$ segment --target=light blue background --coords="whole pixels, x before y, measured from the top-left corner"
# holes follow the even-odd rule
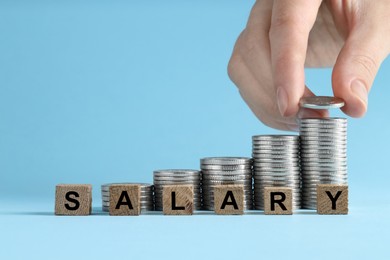
[[[388,102],[390,91],[388,86],[390,63],[385,60],[370,95],[369,111],[364,119],[349,119],[349,145],[350,214],[346,216],[321,216],[308,212],[286,217],[251,214],[239,217],[224,217],[207,214],[185,217],[172,217],[153,215],[136,217],[109,217],[99,211],[100,185],[107,182],[152,182],[152,170],[164,168],[199,168],[199,158],[209,156],[251,156],[251,135],[281,133],[264,126],[253,116],[228,78],[226,68],[236,38],[245,25],[253,1],[220,0],[216,1],[0,1],[0,259],[66,259],[122,257],[128,259],[174,258],[181,259],[217,258],[236,259],[263,259],[270,256],[275,258],[340,259],[390,259],[388,245],[390,202],[388,162],[390,142],[388,136],[390,125]],[[57,183],[92,183],[94,188],[94,217],[53,217],[54,189]],[[330,70],[307,70],[307,84],[318,94],[331,95]]]

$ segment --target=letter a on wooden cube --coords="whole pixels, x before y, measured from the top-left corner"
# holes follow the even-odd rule
[[[348,214],[348,185],[344,185],[322,184],[318,184],[317,187],[317,214]]]
[[[163,213],[166,215],[192,215],[194,210],[194,193],[192,185],[167,185],[163,187]]]
[[[140,194],[141,190],[140,185],[132,184],[114,184],[109,187],[110,193],[109,214],[112,216],[138,216],[141,211],[140,198]]]
[[[92,186],[88,184],[60,184],[56,186],[55,203],[55,215],[70,215],[77,216],[90,215],[92,210]]]
[[[267,215],[289,215],[293,214],[292,207],[292,190],[291,188],[279,187],[265,187],[264,190],[264,213]]]
[[[214,209],[216,214],[225,215],[242,215],[244,211],[243,212],[244,204],[244,190],[242,185],[222,185],[214,187]]]

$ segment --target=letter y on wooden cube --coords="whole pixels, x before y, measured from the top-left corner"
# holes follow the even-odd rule
[[[322,184],[318,184],[317,187],[317,214],[348,214],[348,185],[344,185]]]

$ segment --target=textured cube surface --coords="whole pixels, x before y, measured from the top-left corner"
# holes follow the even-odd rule
[[[291,188],[279,187],[265,187],[264,190],[264,213],[267,215],[289,215],[293,214],[292,207],[292,190]]]
[[[86,215],[90,215],[92,210],[92,186],[88,184],[60,184],[56,186],[55,201],[55,215],[72,215],[77,216]]]
[[[348,214],[348,185],[344,185],[322,184],[317,185],[317,214]]]
[[[166,215],[192,215],[194,210],[194,206],[193,202],[194,198],[193,185],[167,185],[163,187],[163,213]]]
[[[243,185],[223,185],[214,187],[214,209],[216,214],[225,215],[241,215],[245,212],[243,211],[244,205],[244,189]]]
[[[129,215],[135,216],[139,215],[141,211],[140,200],[140,195],[141,189],[140,185],[130,184],[114,184],[109,187],[110,191],[110,199],[109,214],[113,216],[131,216]]]

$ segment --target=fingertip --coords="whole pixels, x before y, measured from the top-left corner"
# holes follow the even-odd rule
[[[285,88],[281,87],[277,87],[277,102],[279,110],[281,115],[285,117],[288,117],[296,115],[299,109],[298,102],[294,102],[288,94],[288,93]]]
[[[357,118],[363,117],[366,113],[368,106],[368,89],[366,84],[361,79],[355,79],[351,81],[345,81],[349,83],[345,83],[339,80],[338,81],[334,81],[333,86],[334,94],[335,96],[343,99],[345,103],[341,110],[346,114],[352,117]]]
[[[367,105],[360,100],[359,99],[355,99],[355,100],[348,101],[347,100],[345,105],[342,109],[343,112],[348,115],[355,118],[360,118],[364,116],[366,114],[367,110]]]

